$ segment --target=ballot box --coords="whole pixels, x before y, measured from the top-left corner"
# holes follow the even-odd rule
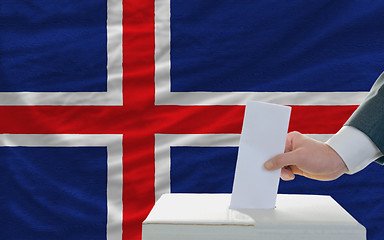
[[[266,210],[250,209],[235,210],[229,209],[231,194],[165,194],[159,199],[142,225],[142,240],[149,240],[266,240],[366,240],[366,230],[334,200],[330,196],[310,195],[292,195],[278,194],[275,208]]]

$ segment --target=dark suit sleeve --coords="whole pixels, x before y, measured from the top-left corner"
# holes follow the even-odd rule
[[[383,154],[384,152],[384,73],[382,73],[376,81],[367,97],[364,101],[352,115],[345,125],[354,127],[365,133],[376,145]],[[375,161],[384,164],[384,157],[379,158]]]

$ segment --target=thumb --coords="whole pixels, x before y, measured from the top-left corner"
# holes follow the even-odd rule
[[[294,165],[298,165],[297,164],[298,159],[296,151],[292,151],[292,152],[283,153],[276,156],[270,159],[264,163],[264,167],[268,170],[270,171],[280,169],[286,166]]]

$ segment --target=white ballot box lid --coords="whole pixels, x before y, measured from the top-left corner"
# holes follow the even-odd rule
[[[297,240],[301,239],[310,240],[324,239],[331,240],[361,240],[366,239],[366,232],[364,227],[360,224],[329,196],[311,195],[300,195],[278,194],[275,209],[264,210],[250,209],[237,210],[229,209],[231,194],[164,194],[157,202],[143,224],[142,240],[193,240],[213,240],[217,239],[224,240],[244,239],[275,240]]]

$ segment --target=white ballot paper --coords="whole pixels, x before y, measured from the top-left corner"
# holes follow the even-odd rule
[[[279,154],[284,152],[287,133],[291,109],[290,107],[279,105],[252,101],[247,103],[244,118],[242,131],[241,135],[232,194],[230,206],[231,209],[271,209],[275,208],[279,179],[281,170],[267,171],[264,167],[264,163],[269,159]]]

